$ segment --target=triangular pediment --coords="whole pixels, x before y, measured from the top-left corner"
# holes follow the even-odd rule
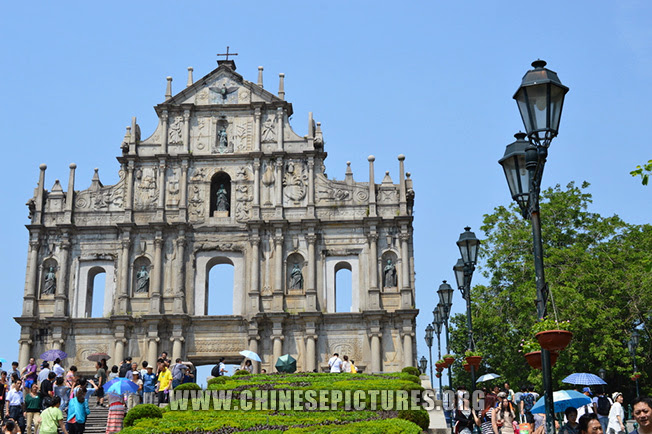
[[[220,65],[220,66],[195,82],[190,86],[165,101],[165,105],[183,105],[187,104],[200,105],[223,105],[246,104],[253,102],[264,102],[269,103],[283,101],[275,95],[265,90],[259,86],[246,80],[239,74],[226,65]]]

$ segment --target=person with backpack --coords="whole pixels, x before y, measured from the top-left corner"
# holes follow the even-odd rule
[[[604,391],[600,391],[594,399],[593,397],[593,403],[595,407],[598,418],[605,434],[607,433],[607,429],[609,421],[609,416],[610,412],[613,402],[608,396],[606,396]]]
[[[534,417],[531,410],[535,403],[535,398],[532,392],[534,390],[533,386],[528,386],[525,393],[522,394],[520,398],[520,413],[525,419],[526,423],[530,424],[530,432],[533,432]]]
[[[223,357],[219,359],[218,364],[213,367],[211,371],[211,375],[214,377],[223,376],[227,371],[224,362],[224,357]]]

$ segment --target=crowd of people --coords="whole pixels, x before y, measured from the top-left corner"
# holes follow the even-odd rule
[[[539,397],[532,386],[522,386],[519,392],[513,392],[508,383],[504,383],[503,387],[496,386],[490,391],[485,389],[483,410],[475,411],[470,404],[469,395],[463,386],[457,389],[454,424],[455,434],[472,434],[477,426],[482,434],[518,434],[524,432],[531,434],[544,434],[546,414],[542,413],[533,413],[532,410]],[[578,408],[572,407],[565,408],[563,424],[554,421],[559,434],[627,434],[622,392],[615,392],[609,397],[603,390],[594,396],[590,387],[583,387],[580,392],[590,398],[590,402]],[[632,402],[634,417],[639,427],[630,434],[652,434],[652,398],[640,397]]]
[[[90,413],[89,401],[94,399],[96,406],[108,407],[107,433],[116,433],[122,429],[124,416],[128,410],[141,403],[159,404],[169,402],[169,392],[181,383],[193,382],[196,372],[192,364],[178,359],[173,364],[165,351],[156,361],[156,366],[152,366],[146,361],[142,361],[140,366],[128,356],[120,364],[109,368],[105,358],[96,362],[96,373],[88,377],[81,376],[76,366],[72,365],[66,370],[59,358],[51,362],[45,361],[38,367],[34,358],[30,358],[28,364],[20,370],[18,362],[13,362],[10,370],[4,371],[0,362],[0,412],[2,416],[4,432],[32,434],[55,434],[60,430],[65,434],[83,434],[87,417]],[[124,389],[109,386],[105,391],[105,385],[116,378],[122,378],[135,384]]]

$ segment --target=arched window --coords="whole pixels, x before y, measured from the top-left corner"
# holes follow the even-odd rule
[[[218,258],[213,264],[209,264],[209,268],[206,285],[207,291],[205,311],[204,315],[234,315],[234,304],[233,300],[234,290],[234,266],[227,258]]]
[[[218,172],[211,178],[210,201],[210,215],[217,217],[226,217],[231,215],[231,178],[226,172]]]
[[[98,267],[94,267],[89,270],[88,277],[88,289],[86,303],[86,317],[97,318],[105,317],[105,304],[106,282],[107,273],[104,268]]]
[[[335,265],[335,289],[334,293],[335,299],[335,312],[351,312],[353,307],[352,298],[352,269],[350,264],[346,262],[341,262]]]

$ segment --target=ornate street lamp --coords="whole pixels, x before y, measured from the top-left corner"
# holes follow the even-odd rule
[[[639,334],[636,329],[632,331],[631,338],[628,343],[628,347],[630,354],[632,357],[633,365],[633,369],[635,373],[637,370],[636,355],[636,351],[639,344]],[[637,377],[635,381],[636,385],[636,397],[640,396],[639,387],[639,382]]]
[[[434,329],[432,325],[433,324],[428,324],[427,328],[426,326],[425,337],[426,343],[429,349],[430,372],[431,386],[433,383],[432,360],[432,353],[431,349],[433,342],[433,335]]]
[[[439,305],[433,310],[434,321],[433,322],[434,333],[435,332],[437,336],[437,340],[438,360],[441,360],[441,343],[440,341],[441,327],[443,323],[443,320],[440,312]],[[442,389],[442,383],[441,376],[439,376],[439,388],[440,394]]]
[[[439,306],[443,309],[443,315],[446,337],[446,354],[450,354],[450,346],[449,331],[448,322],[450,314],[450,309],[452,305],[452,299],[454,291],[450,285],[444,280],[437,291],[439,296],[440,302]],[[452,371],[450,365],[448,368],[449,386],[452,390]]]
[[[606,370],[604,368],[600,368],[598,372],[599,376],[602,380],[605,380],[606,376]]]
[[[427,368],[428,362],[424,355],[422,357],[419,362],[419,367],[422,374],[425,374]]]
[[[476,266],[480,242],[473,232],[470,231],[470,227],[466,226],[465,231],[460,236],[457,242],[461,257],[453,268],[455,272],[457,284],[466,302],[468,338],[468,350],[475,351],[475,345],[473,335],[472,320],[471,301],[470,297],[472,276]],[[475,388],[476,378],[475,366],[471,366],[471,371],[472,389]]]
[[[548,295],[548,289],[545,281],[539,209],[539,196],[542,177],[551,141],[557,135],[565,96],[569,89],[562,84],[555,72],[545,68],[546,62],[539,60],[532,63],[534,69],[527,72],[523,78],[521,85],[514,95],[522,118],[529,142],[525,142],[525,136],[520,133],[515,136],[517,141],[508,145],[503,157],[499,161],[504,170],[512,197],[518,204],[525,218],[529,218],[532,224],[537,295],[537,315],[540,320],[545,318],[547,314],[546,308]],[[542,349],[542,373],[544,386],[546,415],[545,430],[546,434],[555,434],[550,354],[548,350]]]

